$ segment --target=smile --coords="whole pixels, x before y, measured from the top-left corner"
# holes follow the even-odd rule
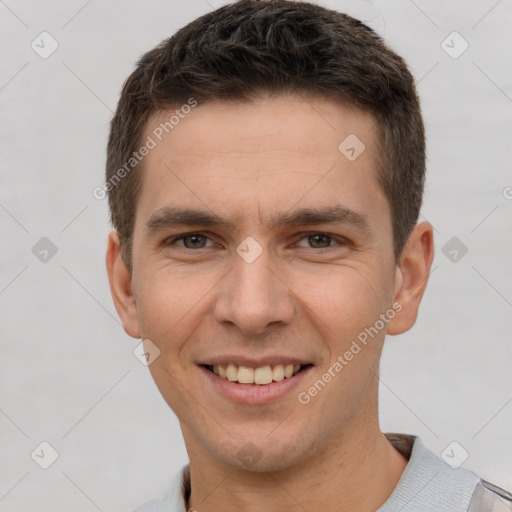
[[[273,382],[278,382],[291,377],[295,375],[303,369],[311,365],[290,364],[282,363],[284,364],[266,365],[255,368],[247,366],[231,364],[224,365],[219,364],[213,365],[204,365],[207,369],[219,377],[228,381],[243,384],[267,385]]]

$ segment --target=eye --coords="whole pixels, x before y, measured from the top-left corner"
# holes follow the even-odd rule
[[[326,249],[330,247],[335,243],[338,243],[338,245],[345,245],[348,243],[339,237],[335,238],[327,234],[323,233],[310,233],[301,238],[301,241],[306,241],[307,247],[315,249]],[[305,247],[299,243],[298,246],[301,247]]]
[[[209,239],[207,236],[200,233],[188,233],[182,235],[170,238],[164,242],[164,246],[170,246],[175,245],[177,241],[182,241],[183,245],[178,246],[188,249],[200,249],[206,247],[206,243]]]

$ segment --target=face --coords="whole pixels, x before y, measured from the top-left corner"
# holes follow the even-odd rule
[[[377,412],[378,366],[385,332],[398,333],[413,325],[422,290],[414,289],[422,272],[405,258],[400,266],[394,260],[390,206],[377,180],[378,154],[374,119],[369,115],[326,99],[281,96],[239,105],[213,101],[196,107],[145,156],[142,186],[138,200],[133,240],[133,272],[131,277],[120,257],[118,244],[112,235],[107,257],[114,301],[129,335],[144,338],[148,351],[159,355],[148,367],[163,397],[178,416],[189,452],[230,466],[243,467],[252,464],[260,471],[283,469],[318,455],[343,437],[360,435],[375,425]],[[147,125],[144,140],[169,116],[168,112],[153,116]],[[415,255],[427,267],[425,236],[419,236]]]

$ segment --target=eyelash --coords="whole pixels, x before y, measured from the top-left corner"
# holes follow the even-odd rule
[[[328,233],[320,232],[309,232],[303,234],[299,240],[299,241],[309,237],[317,235],[324,236],[330,238],[332,242],[337,242],[340,246],[344,246],[349,245],[349,241],[343,237],[332,235]],[[164,246],[168,247],[173,245],[176,241],[182,240],[186,237],[195,235],[204,237],[211,240],[206,234],[199,232],[191,232],[169,238],[164,241]],[[316,253],[327,249],[331,249],[334,245],[330,245],[327,247],[319,248],[309,247],[307,248],[316,250]],[[192,251],[201,249],[205,249],[208,247],[201,247],[196,249],[180,246],[180,248]]]

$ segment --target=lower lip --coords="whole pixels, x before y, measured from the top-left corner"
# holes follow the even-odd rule
[[[230,381],[222,378],[200,365],[199,368],[215,389],[235,403],[252,405],[269,403],[275,401],[296,389],[310,372],[313,367],[309,366],[300,371],[295,375],[277,382],[274,381],[266,385],[248,384],[242,384]]]

